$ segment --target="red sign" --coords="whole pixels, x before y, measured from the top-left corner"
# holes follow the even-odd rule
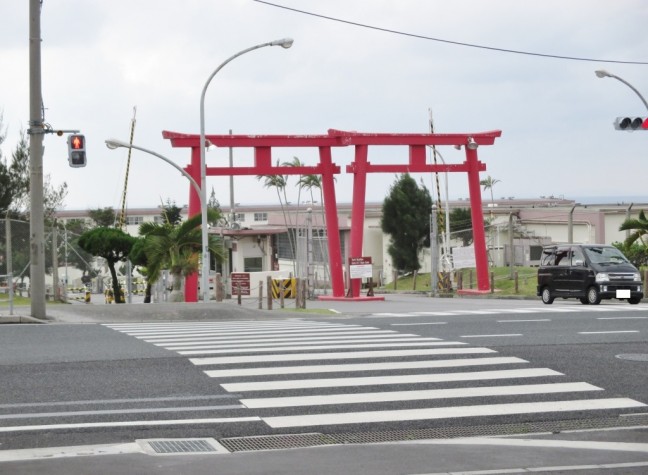
[[[239,295],[239,288],[240,290],[240,295],[250,295],[250,273],[231,273],[232,295]]]
[[[364,278],[369,278],[373,276],[372,262],[372,257],[349,257],[349,270],[351,279]]]
[[[363,265],[372,264],[372,257],[368,256],[370,257],[349,257],[349,265]]]

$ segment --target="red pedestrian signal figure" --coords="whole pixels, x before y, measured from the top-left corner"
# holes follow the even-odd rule
[[[68,136],[68,159],[70,167],[86,167],[86,162],[85,139],[84,135],[74,134]]]

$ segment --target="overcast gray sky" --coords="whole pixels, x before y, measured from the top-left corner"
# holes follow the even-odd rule
[[[264,48],[236,58],[214,77],[205,101],[207,133],[276,134],[324,134],[329,128],[367,132],[428,132],[428,109],[432,109],[437,132],[476,132],[500,129],[503,136],[491,147],[480,147],[479,158],[488,166],[484,174],[499,180],[494,189],[495,197],[533,198],[546,195],[648,198],[648,132],[616,132],[611,124],[617,115],[648,115],[639,97],[624,84],[612,78],[598,79],[593,71],[603,68],[625,79],[648,97],[648,2],[637,0],[548,0],[541,2],[505,0],[276,0],[272,3],[342,20],[420,36],[408,36],[299,13],[252,0],[42,0],[42,83],[46,122],[54,128],[80,129],[87,139],[88,167],[68,168],[65,137],[46,136],[44,166],[54,184],[69,183],[66,209],[85,209],[119,205],[124,185],[127,151],[106,149],[105,138],[128,140],[134,106],[138,111],[133,143],[156,151],[184,167],[189,161],[188,149],[172,149],[161,130],[198,134],[200,94],[207,78],[225,59],[250,46],[285,37],[295,38],[292,49]],[[0,105],[8,135],[2,152],[8,157],[29,118],[29,80],[28,1],[2,0],[0,8]],[[145,153],[133,152],[128,184],[129,207],[153,207],[170,198],[179,205],[188,204],[189,184],[173,167]],[[252,178],[235,178],[235,201],[244,204],[277,203],[276,194]],[[396,177],[376,174],[369,177],[367,201],[382,201]],[[375,163],[406,163],[406,149],[369,149],[369,160]],[[314,150],[276,150],[272,159],[289,160],[296,156],[309,165],[318,161]],[[208,184],[223,205],[229,205],[229,179],[210,176]],[[605,60],[599,62],[503,52],[436,41],[429,38],[539,54]],[[466,176],[451,175],[448,188],[451,199],[469,197]],[[340,175],[336,187],[338,202],[351,202],[351,176]],[[207,152],[207,165],[227,164],[227,149]],[[343,170],[352,159],[352,150],[335,149],[333,159]],[[439,149],[447,163],[463,162],[463,153],[449,147]],[[296,201],[295,177],[289,180],[289,200]],[[249,164],[248,153],[236,152],[235,161]],[[427,187],[432,188],[431,176],[420,175]]]

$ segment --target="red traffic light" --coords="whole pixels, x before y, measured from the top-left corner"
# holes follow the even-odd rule
[[[71,135],[69,139],[70,147],[73,150],[83,150],[85,147],[84,140],[84,136],[82,135]]]

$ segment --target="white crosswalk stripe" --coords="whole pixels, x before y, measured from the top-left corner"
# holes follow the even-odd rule
[[[496,351],[488,348],[368,326],[298,320],[278,320],[208,323],[118,324],[106,326],[141,340],[189,357],[190,362],[200,368],[225,391],[235,397],[251,414],[272,428],[300,428],[356,424],[396,424],[408,421],[429,421],[442,419],[503,417],[527,414],[557,414],[575,412],[628,410],[646,406],[642,402],[622,397],[605,397],[604,389],[585,382],[569,381],[568,376],[549,368],[535,367],[528,361],[512,356],[499,356]],[[437,316],[511,314],[511,310],[490,309],[486,311],[460,312],[423,312],[396,314],[377,314],[373,316]],[[546,313],[546,307],[532,307],[518,313]],[[580,307],[566,308],[557,311],[576,312]]]

